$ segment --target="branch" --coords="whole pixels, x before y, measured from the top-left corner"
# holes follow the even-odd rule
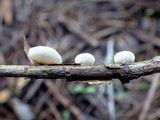
[[[112,79],[120,79],[122,83],[128,83],[130,80],[138,78],[142,76],[149,75],[151,74],[160,72],[160,58],[159,56],[157,57],[147,61],[136,62],[131,64],[114,64],[104,65],[90,66],[70,65],[55,65],[49,66],[45,65],[41,66],[37,66],[19,65],[0,65],[0,77],[21,77],[40,78],[55,78],[53,79],[60,78],[66,78],[67,80],[67,82],[79,81],[86,82],[90,80],[109,81]]]

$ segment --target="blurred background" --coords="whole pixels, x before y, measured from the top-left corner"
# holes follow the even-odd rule
[[[77,54],[84,52],[92,53],[96,59],[96,64],[104,64],[113,63],[113,56],[116,52],[124,50],[131,50],[136,56],[136,61],[148,60],[155,56],[159,55],[160,49],[160,0],[0,0],[0,64],[5,65],[30,65],[29,61],[26,56],[23,50],[23,36],[26,36],[30,46],[42,45],[49,46],[57,50],[62,55],[63,63],[74,63],[74,59]],[[86,83],[66,83],[64,79],[50,80],[22,78],[0,78],[0,119],[3,120],[160,120],[160,92],[157,90],[160,89],[159,78],[159,74],[145,76],[123,85],[119,80],[115,80],[110,84],[90,85]]]

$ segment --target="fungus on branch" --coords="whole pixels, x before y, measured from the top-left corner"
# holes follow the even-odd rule
[[[24,50],[27,56],[31,63],[46,64],[61,64],[62,62],[62,58],[60,54],[54,49],[50,47],[46,46],[38,46],[30,48],[26,39],[24,37]]]
[[[80,53],[82,54],[78,54],[75,58],[75,63],[81,64],[83,66],[89,66],[94,64],[95,62],[95,58],[92,54],[88,53]]]
[[[117,53],[116,53],[114,57],[114,62],[117,63],[122,63],[120,64],[129,63],[133,63],[135,60],[135,56],[132,52],[128,51],[122,51]]]
[[[28,52],[28,56],[32,61],[42,64],[61,64],[62,62],[62,58],[58,52],[54,49],[46,46],[38,46],[30,48]]]

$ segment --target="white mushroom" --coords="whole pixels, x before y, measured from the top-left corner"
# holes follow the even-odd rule
[[[28,52],[28,56],[32,61],[42,64],[61,64],[62,62],[62,58],[58,52],[54,49],[46,46],[38,46],[30,48]]]
[[[75,58],[75,63],[78,63],[84,66],[89,66],[94,64],[95,62],[95,58],[92,54],[88,53],[80,53],[82,54],[78,54]]]
[[[27,56],[32,63],[45,64],[61,64],[62,62],[62,58],[60,54],[54,49],[50,47],[44,46],[38,46],[30,48],[26,39],[24,37],[24,50]]]
[[[131,63],[135,61],[135,56],[132,52],[128,51],[123,51],[116,53],[114,56],[114,62],[117,63],[123,63],[121,64],[127,63]]]

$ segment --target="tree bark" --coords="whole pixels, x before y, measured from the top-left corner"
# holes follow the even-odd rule
[[[122,83],[128,83],[130,80],[138,78],[142,76],[149,75],[151,74],[160,72],[160,63],[159,56],[150,60],[132,63],[133,64],[116,64],[100,65],[90,66],[70,65],[54,65],[50,66],[46,65],[35,66],[23,65],[0,65],[0,77],[21,77],[40,78],[55,78],[53,79],[60,78],[66,78],[67,80],[67,82],[79,81],[86,82],[90,80],[109,81],[113,79],[120,79]]]

